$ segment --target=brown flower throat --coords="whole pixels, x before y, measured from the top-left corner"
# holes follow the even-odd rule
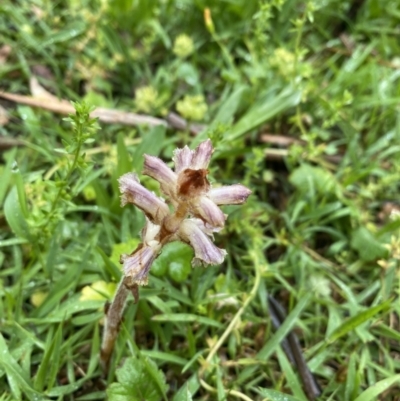
[[[207,179],[208,169],[200,169],[196,170],[188,168],[181,172],[180,176],[178,180],[178,195],[186,197],[187,196],[197,196],[209,189],[210,185]]]

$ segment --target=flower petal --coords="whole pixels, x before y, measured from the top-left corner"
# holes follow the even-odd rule
[[[161,229],[161,226],[154,224],[148,219],[146,217],[146,223],[144,227],[141,232],[141,237],[143,242],[147,245],[153,245]]]
[[[191,211],[195,217],[199,217],[210,225],[216,227],[223,227],[225,223],[226,217],[219,207],[210,199],[206,196],[201,196],[196,203]]]
[[[147,246],[142,244],[130,255],[121,255],[121,261],[123,265],[125,276],[132,277],[134,283],[141,285],[147,285],[148,281],[148,273],[154,260],[157,256],[162,246],[155,247]]]
[[[208,140],[201,143],[198,146],[194,151],[193,157],[192,159],[190,168],[195,169],[207,169],[213,150],[211,140],[208,139]]]
[[[166,203],[141,185],[137,177],[134,173],[126,173],[118,179],[121,193],[121,206],[124,206],[128,203],[132,203],[142,210],[151,221],[160,224],[164,218],[169,214],[169,209]]]
[[[162,160],[157,157],[148,155],[144,155],[144,167],[143,174],[147,175],[153,178],[159,182],[162,190],[164,194],[170,197],[174,197],[177,179],[176,175]]]
[[[245,202],[252,191],[240,184],[237,184],[229,186],[224,186],[217,188],[211,189],[208,193],[209,198],[217,205],[226,205],[241,204]]]
[[[195,257],[192,261],[192,265],[197,265],[199,261],[213,265],[221,264],[224,260],[225,255],[227,254],[225,250],[216,247],[208,236],[203,231],[197,223],[195,219],[185,219],[181,225],[178,234],[183,241],[190,243],[195,253]]]
[[[179,149],[179,148],[174,151],[173,162],[174,160],[175,168],[175,172],[178,173],[183,170],[190,167],[192,160],[194,151],[190,150],[188,146],[183,147],[185,148]]]

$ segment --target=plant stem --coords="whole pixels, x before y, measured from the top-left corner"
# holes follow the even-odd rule
[[[50,220],[54,213],[57,207],[58,202],[61,197],[62,193],[63,190],[68,186],[70,178],[75,169],[76,168],[81,149],[82,143],[79,142],[76,150],[74,155],[74,159],[68,170],[67,174],[64,180],[66,184],[60,187],[56,196],[54,200],[48,217],[48,221]]]
[[[126,302],[129,292],[135,293],[137,289],[135,286],[132,286],[131,277],[122,277],[116,292],[115,296],[106,313],[106,319],[100,355],[100,362],[105,373],[107,373],[115,342],[119,331]],[[135,295],[136,300],[137,302],[137,297]]]

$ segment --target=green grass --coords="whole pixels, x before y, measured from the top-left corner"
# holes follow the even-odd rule
[[[319,400],[358,401],[399,400],[400,386],[400,275],[400,160],[399,1],[280,0],[260,2],[253,0],[220,1],[86,1],[2,0],[0,6],[0,33],[2,49],[0,59],[0,91],[29,95],[29,79],[35,75],[43,87],[60,98],[75,101],[81,117],[67,121],[48,111],[0,100],[10,117],[0,130],[0,400],[234,400],[307,400],[303,377],[284,351],[282,340],[293,331],[300,341],[302,355],[322,390]],[[224,265],[192,269],[184,263],[177,269],[170,259],[188,261],[187,255],[169,253],[158,261],[136,305],[130,297],[108,377],[103,377],[99,362],[104,303],[120,276],[119,256],[136,248],[145,218],[132,206],[120,208],[117,178],[130,170],[141,174],[144,152],[170,161],[174,149],[186,144],[192,147],[209,136],[216,148],[210,168],[211,181],[225,184],[242,183],[254,191],[244,207],[226,207],[227,227],[216,235],[216,245],[229,251]],[[100,124],[84,119],[89,105],[142,113],[161,118],[171,111],[207,127],[197,136],[170,128]],[[267,296],[274,296],[288,312],[275,330]],[[265,133],[297,140],[289,147],[264,138]],[[82,299],[84,288],[100,281],[100,287]],[[4,140],[18,139],[22,146],[5,149]],[[142,176],[143,185],[157,192],[159,185]],[[204,8],[210,7],[212,22],[204,22]],[[180,44],[175,41],[181,34],[189,35]]]

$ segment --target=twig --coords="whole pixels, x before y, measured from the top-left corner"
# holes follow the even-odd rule
[[[167,125],[167,122],[161,119],[143,115],[111,109],[103,108],[98,108],[91,113],[91,117],[98,117],[101,122],[110,123],[119,123],[127,125],[135,125],[146,124],[152,126],[163,125]],[[22,95],[4,92],[0,92],[0,97],[14,102],[44,109],[60,114],[68,115],[75,112],[74,107],[70,104],[62,100],[49,102],[49,99]]]
[[[189,130],[192,134],[196,135],[203,131],[206,127],[205,125],[199,124],[190,124],[176,113],[170,112],[166,117],[166,121],[173,127],[179,130],[185,130],[189,129]]]
[[[278,134],[262,134],[260,138],[261,142],[277,145],[286,147],[293,144],[305,144],[305,141],[295,138]]]
[[[6,150],[10,148],[15,147],[23,146],[24,144],[24,143],[16,139],[9,137],[0,137],[0,151],[2,150]]]
[[[353,53],[347,50],[333,46],[331,47],[326,47],[322,50],[332,52],[330,53],[340,54],[344,56],[350,57]],[[400,67],[397,63],[384,60],[380,58],[379,58],[373,54],[375,58],[375,60],[378,64],[389,68],[398,70]]]
[[[281,343],[283,349],[291,363],[298,369],[306,393],[309,400],[315,400],[321,393],[319,386],[310,370],[309,369],[305,361],[298,338],[292,330]],[[269,295],[268,299],[269,311],[273,325],[277,331],[278,329],[286,318],[286,312],[280,303],[273,297]]]
[[[287,149],[282,149],[268,148],[264,150],[266,158],[270,160],[282,160],[289,156],[289,150]],[[322,160],[326,161],[325,162],[325,167],[329,168],[330,169],[335,169],[335,165],[340,163],[342,159],[342,156],[338,155],[324,155]],[[309,161],[314,161],[314,160],[310,158]]]
[[[206,126],[194,124],[190,124],[175,113],[171,113],[167,116],[166,120],[146,115],[142,115],[124,111],[99,107],[91,113],[91,117],[97,117],[101,123],[118,123],[130,126],[147,125],[152,127],[161,125],[180,130],[189,130],[191,134],[196,135],[203,130]],[[43,109],[56,113],[66,115],[74,113],[74,107],[65,100],[52,99],[50,102],[46,97],[41,98],[37,97],[20,95],[6,92],[0,92],[0,97],[13,102]]]

